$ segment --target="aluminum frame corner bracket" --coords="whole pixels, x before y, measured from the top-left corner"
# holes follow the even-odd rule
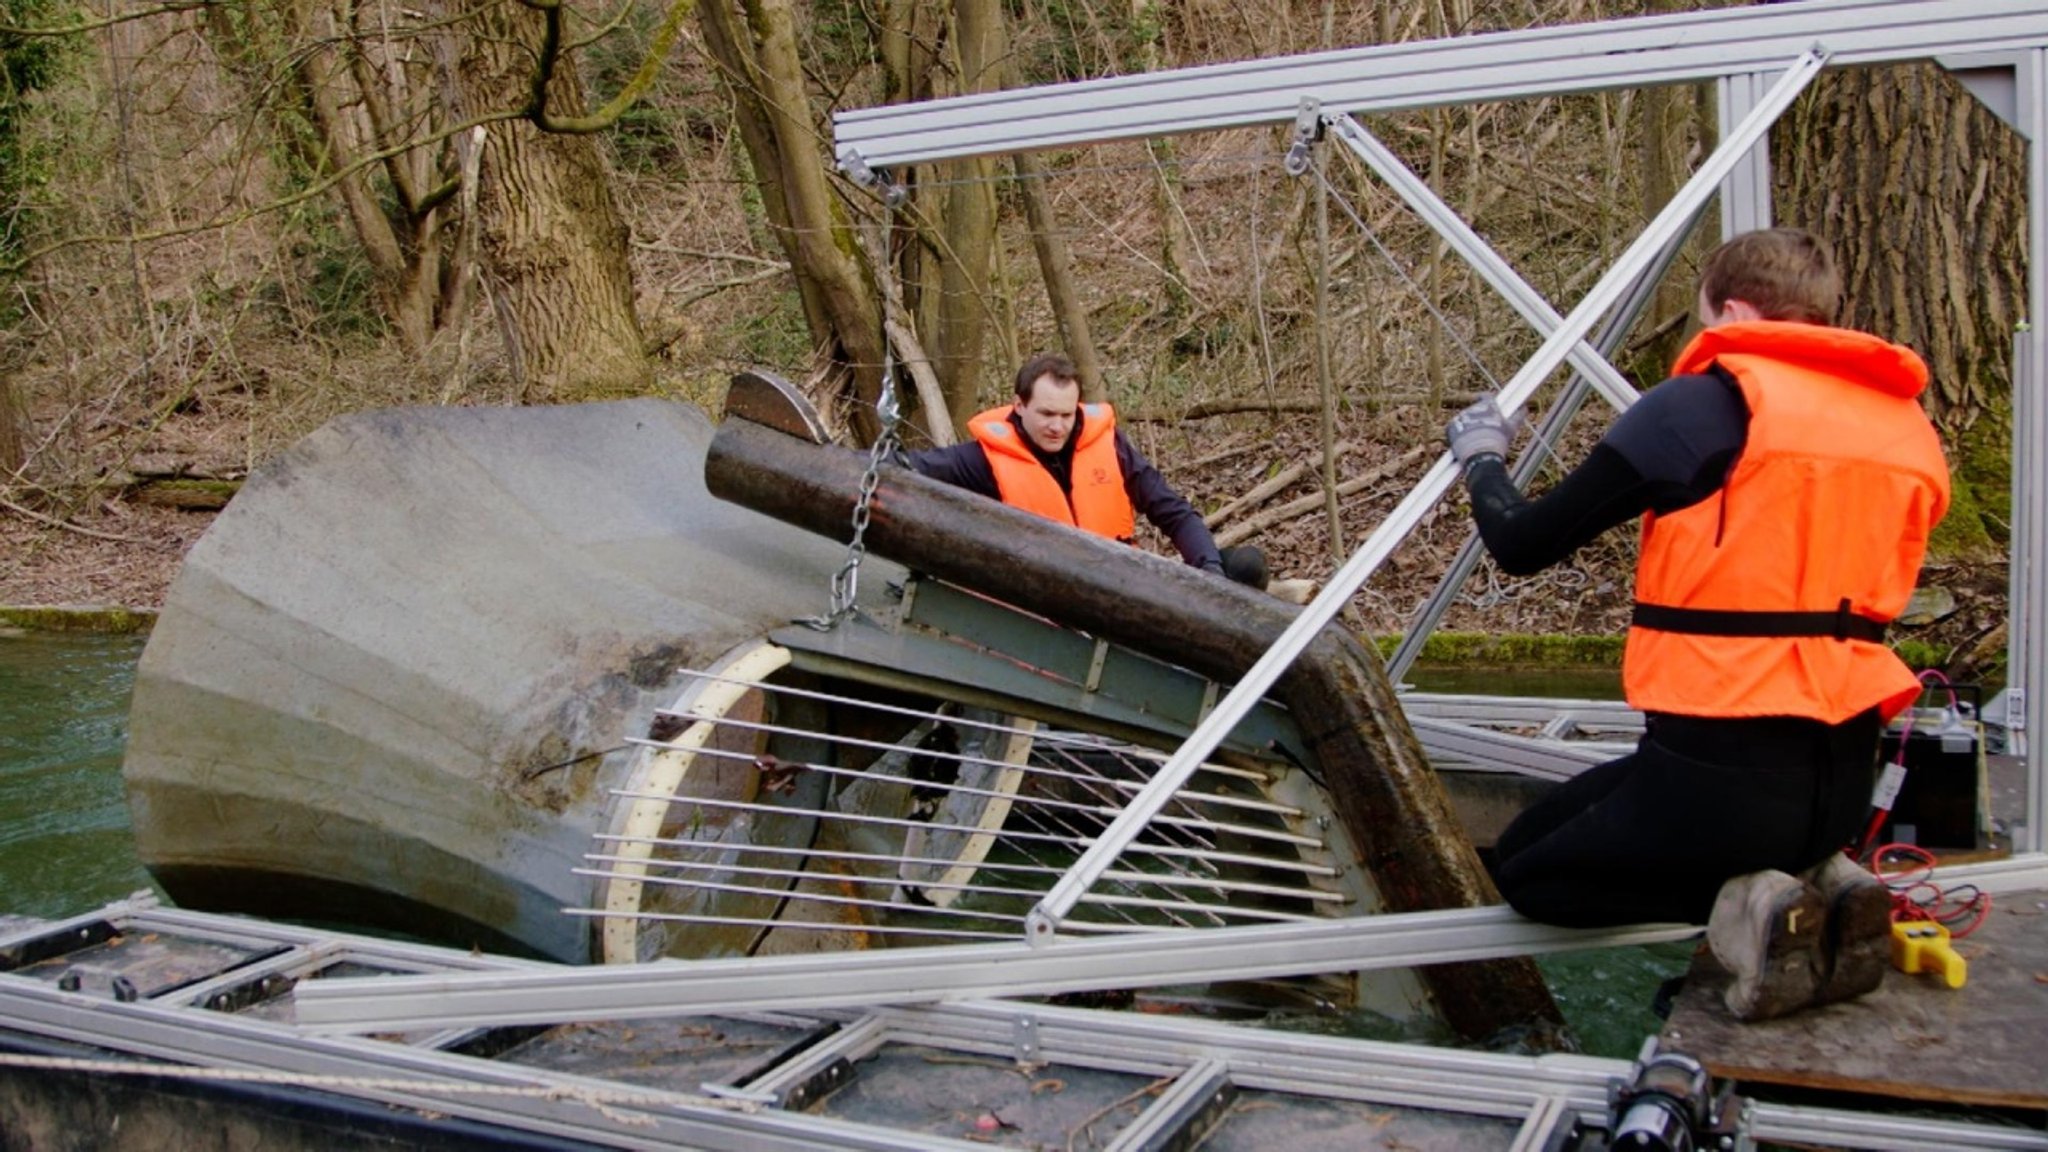
[[[1012,1045],[1018,1064],[1028,1065],[1040,1062],[1042,1051],[1037,1018],[1025,1012],[1012,1019],[1011,1036]]]
[[[869,165],[858,149],[849,148],[842,151],[838,159],[839,168],[857,185],[875,191],[886,207],[893,209],[900,207],[907,198],[907,190],[902,184],[889,179],[886,169],[877,169]]]
[[[1300,99],[1294,122],[1292,142],[1282,161],[1283,170],[1289,175],[1298,177],[1309,171],[1312,146],[1323,138],[1325,125],[1322,116],[1321,101],[1310,96]]]

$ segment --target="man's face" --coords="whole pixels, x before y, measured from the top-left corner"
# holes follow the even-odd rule
[[[1057,452],[1063,448],[1074,431],[1081,387],[1077,381],[1062,381],[1051,375],[1040,375],[1033,383],[1029,398],[1018,403],[1017,408],[1020,422],[1027,436],[1042,452]]]

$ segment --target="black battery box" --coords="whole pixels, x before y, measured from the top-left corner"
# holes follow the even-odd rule
[[[1893,720],[1881,738],[1880,767],[1897,774],[1892,765],[1902,763],[1905,770],[1888,817],[1878,834],[1878,842],[1904,842],[1930,848],[1975,849],[1990,829],[1983,729],[1975,701],[1962,699],[1966,688],[1942,689],[1933,703],[1928,696]],[[1881,774],[1879,791],[1886,789]]]

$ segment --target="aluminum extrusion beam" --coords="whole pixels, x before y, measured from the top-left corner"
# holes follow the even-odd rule
[[[1199,1019],[1101,1012],[1026,1003],[985,1000],[827,1015],[844,1021],[839,1032],[729,1094],[740,1101],[773,1095],[798,1108],[784,1093],[834,1060],[859,1058],[886,1044],[921,1044],[950,1051],[1039,1060],[1154,1077],[1178,1075],[1189,1089],[1226,1080],[1235,1088],[1524,1120],[1523,1136],[1555,1128],[1573,1116],[1604,1117],[1607,1087],[1632,1071],[1627,1061],[1563,1054],[1525,1056],[1258,1029]],[[780,1111],[732,1111],[713,1099],[346,1036],[315,1036],[284,1022],[174,1006],[184,998],[130,1004],[64,992],[39,979],[0,976],[0,1015],[9,1031],[63,1040],[194,1069],[257,1069],[291,1078],[336,1077],[324,1090],[458,1115],[524,1132],[640,1147],[899,1149],[973,1147],[920,1134]],[[1760,1105],[1751,1132],[1762,1139],[1871,1148],[2048,1149],[2048,1132],[1826,1109]],[[175,912],[162,925],[198,937],[306,944],[344,954],[369,954],[387,942],[338,932],[307,939],[303,928]],[[555,966],[403,944],[398,949],[423,962],[561,971]],[[89,918],[133,932],[146,926],[130,905],[115,904]],[[2048,870],[2005,861],[2006,879],[2034,889],[2048,884]],[[81,925],[69,921],[32,926],[61,932]],[[1135,1123],[1118,1135],[1127,1143],[1142,1133]],[[789,1017],[780,1023],[814,1027],[818,1020]],[[1518,1137],[1517,1149],[1544,1146]],[[349,978],[373,986],[381,977]]]
[[[1403,708],[1409,715],[1472,723],[1546,724],[1561,715],[1606,729],[1640,734],[1644,727],[1644,714],[1618,699],[1586,699],[1410,692],[1402,694]]]
[[[1293,121],[1304,96],[1318,100],[1326,113],[1371,113],[1658,84],[1687,83],[1778,69],[1821,39],[1839,66],[2034,47],[2048,40],[2048,13],[2037,0],[1809,0],[1800,4],[1757,6],[1587,23],[1297,55],[848,111],[834,116],[835,159],[851,172],[947,159]]]
[[[1019,1024],[1028,1024],[1035,1059],[1156,1076],[1213,1063],[1235,1087],[1499,1117],[1539,1119],[1542,1109],[1559,1107],[1590,1118],[1604,1116],[1608,1085],[1629,1075],[1629,1062],[1568,1054],[1522,1056],[1255,1029],[1196,1019],[1100,1012],[1003,1001],[972,1000],[941,1006],[885,1008],[851,1019],[838,1055],[853,1057],[891,1042],[1014,1057]],[[1860,1148],[2048,1149],[2048,1134],[2008,1127],[1765,1104],[1759,1106],[1752,1132],[1759,1138],[1795,1142],[1801,1139]]]
[[[1572,778],[1588,768],[1615,758],[1619,753],[1610,745],[1578,745],[1555,741],[1543,741],[1451,722],[1412,717],[1411,722],[1424,746],[1434,755],[1464,760],[1484,768],[1502,768],[1557,782]]]
[[[1210,1057],[1197,1062],[1157,1096],[1140,1115],[1115,1136],[1105,1152],[1157,1152],[1193,1146],[1202,1129],[1225,1109],[1236,1092],[1227,1065]]]
[[[810,1085],[831,1077],[833,1068],[842,1063],[851,1064],[864,1058],[888,1041],[886,1026],[880,1016],[868,1015],[847,1022],[836,1032],[743,1083],[745,1090],[773,1097],[781,1107],[802,1110],[809,1105]]]
[[[889,1038],[957,1049],[977,1044],[991,1056],[1002,1052],[991,1040],[1021,1019],[1032,1020],[1043,1059],[1098,1066],[1117,1060],[1130,1071],[1213,1058],[1225,1066],[1237,1087],[1501,1117],[1527,1116],[1532,1127],[1542,1121],[1542,1111],[1559,1107],[1594,1120],[1606,1116],[1608,1085],[1630,1075],[1629,1061],[1569,1054],[1523,1056],[1256,1029],[1184,1017],[1120,1014],[1108,1020],[1086,1010],[1004,1002],[969,1002],[942,1006],[887,1009],[866,1017],[887,1022]],[[1918,1152],[1922,1149],[2048,1149],[2048,1133],[1997,1125],[1758,1103],[1750,1134],[1765,1140]]]
[[[1729,238],[1745,232],[1770,227],[1772,222],[1771,172],[1767,145],[1759,144],[1737,165],[1723,188],[1720,202],[1721,234]],[[1723,128],[1739,122],[1751,109],[1759,95],[1767,89],[1770,76],[1758,73],[1723,75],[1716,87],[1718,122]]]
[[[978,1145],[778,1109],[732,1109],[712,1099],[350,1037],[314,1036],[279,1022],[144,1003],[126,1004],[63,993],[40,980],[0,977],[0,1011],[11,1031],[89,1045],[110,1052],[172,1061],[163,1070],[251,1069],[293,1077],[333,1077],[323,1091],[460,1116],[524,1133],[632,1147],[688,1146],[715,1149],[966,1149]],[[914,1044],[1014,1059],[1020,1029],[1028,1028],[1034,1059],[1155,1076],[1178,1074],[1185,1089],[1218,1086],[1523,1120],[1522,1135],[1555,1129],[1575,1116],[1604,1117],[1607,1088],[1632,1072],[1627,1061],[1566,1054],[1523,1056],[1247,1028],[1203,1020],[1099,1012],[1011,1002],[974,1001],[938,1007],[888,1009],[860,1014],[826,1044],[849,1037],[837,1055],[853,1057],[885,1044]],[[1750,1130],[1759,1138],[1862,1148],[2048,1149],[2048,1134],[2002,1126],[1761,1104]],[[1118,1135],[1123,1144],[1149,1134],[1135,1122]],[[1518,1136],[1516,1149],[1546,1146]]]
[[[233,1015],[53,992],[45,982],[0,973],[0,1028],[178,1063],[200,1062],[204,1067],[322,1078],[318,1090],[573,1140],[625,1146],[803,1152],[824,1148],[901,1152],[929,1149],[970,1152],[985,1146],[926,1133],[893,1133],[822,1117],[772,1110],[737,1112],[712,1100],[592,1078],[345,1036],[311,1036],[289,1026]]]
[[[1452,486],[1458,469],[1446,451],[1324,588],[1248,671],[1067,873],[1032,910],[1027,919],[1027,939],[1037,944],[1051,941],[1058,924],[1115,859],[1303,651]],[[1756,144],[1822,67],[1824,55],[1815,49],[1798,58],[1740,126],[1733,130],[1500,392],[1499,402],[1505,413],[1519,409],[1589,331],[1689,223],[1740,157]]]
[[[317,1030],[359,1031],[703,1014],[772,1009],[781,1011],[1023,995],[1404,967],[1691,938],[1701,930],[1690,925],[1646,925],[1607,931],[1564,929],[1528,921],[1502,905],[1448,911],[1395,914],[1307,923],[1161,931],[1082,939],[1064,938],[1050,948],[1015,943],[914,947],[869,952],[773,956],[517,972],[326,979],[301,983],[293,991],[299,1023]]]
[[[950,1005],[879,1010],[870,1017],[886,1021],[889,1039],[998,1055],[1003,1049],[1000,1037],[1020,1020],[1033,1024],[1039,1059],[1155,1076],[1206,1059],[1221,1059],[1239,1087],[1508,1118],[1524,1116],[1544,1098],[1561,1095],[1591,1110],[1598,1109],[1607,1081],[1626,1074],[1627,1062],[1570,1055],[1518,1056],[1242,1027],[1190,1018],[1141,1015],[1126,1029],[1120,1020],[1102,1021],[1087,1011],[1018,1003],[981,1001]]]
[[[1508,1152],[1543,1152],[1563,1146],[1563,1141],[1577,1117],[1569,1102],[1559,1097],[1546,1097],[1532,1111],[1510,1147]]]
[[[2015,362],[2012,454],[2015,466],[2014,528],[2008,545],[2015,562],[2015,579],[2010,596],[2014,618],[2009,625],[2009,675],[2020,690],[2029,783],[2029,817],[2022,847],[2037,853],[2048,851],[2048,759],[2039,744],[2048,727],[2048,567],[2040,553],[2048,544],[2048,473],[2037,452],[2048,439],[2048,49],[2037,44],[2015,68],[2023,133],[2029,141],[2028,172],[2030,219],[2028,286],[2031,325],[2017,335],[2023,349]]]

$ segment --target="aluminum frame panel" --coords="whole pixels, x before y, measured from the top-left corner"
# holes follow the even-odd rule
[[[2013,529],[2008,545],[2014,563],[2009,600],[2013,616],[2008,629],[2009,677],[2024,696],[2022,711],[2029,784],[2027,828],[2018,846],[2037,855],[2048,849],[2048,761],[2035,746],[2048,720],[2048,572],[2039,551],[2048,544],[2048,469],[2044,469],[2036,451],[2048,441],[2048,319],[2048,105],[2048,49],[2038,45],[2015,67],[2024,134],[2029,141],[2028,186],[2030,200],[2029,327],[2016,335],[2022,349],[2016,359],[2013,379],[2015,492]]]
[[[1075,904],[1273,683],[1437,504],[1456,480],[1457,466],[1446,450],[1287,628],[1280,635],[1111,824],[1026,916],[1026,940],[1047,943]],[[1505,414],[1518,410],[1582,340],[1600,316],[1616,305],[1701,209],[1740,156],[1753,146],[1821,69],[1825,59],[1819,50],[1801,53],[1738,129],[1730,133],[1505,385],[1496,400]]]
[[[1319,100],[1325,114],[1384,112],[1647,85],[1697,82],[1750,73],[1773,73],[1820,40],[1837,66],[2029,48],[2048,40],[2048,14],[2036,0],[1809,0],[1796,5],[1759,6],[1588,23],[1324,52],[847,111],[834,116],[835,159],[849,171],[1144,137],[1292,122],[1303,97]]]
[[[0,1027],[112,1051],[204,1067],[323,1078],[319,1090],[566,1138],[629,1147],[663,1147],[801,1152],[823,1148],[882,1150],[950,1149],[967,1152],[984,1146],[920,1133],[890,1133],[830,1119],[777,1111],[736,1111],[708,1099],[352,1037],[314,1036],[283,1026],[217,1013],[171,1008],[145,1002],[125,1004],[54,992],[34,981],[0,974]],[[603,1109],[585,1102],[605,1100]]]
[[[1721,236],[1728,237],[1752,230],[1768,228],[1772,223],[1771,173],[1768,142],[1761,142],[1739,162],[1722,188],[1720,207]],[[1717,101],[1719,124],[1724,131],[1741,121],[1768,87],[1769,76],[1751,73],[1723,76],[1717,85]]]

